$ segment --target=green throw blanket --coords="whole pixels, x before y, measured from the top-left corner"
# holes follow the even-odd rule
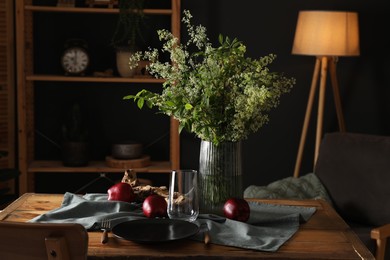
[[[260,186],[252,185],[246,188],[244,192],[244,198],[250,198],[289,199],[323,199],[330,203],[331,201],[325,188],[317,177],[314,173],[310,173],[305,175],[298,178],[289,177],[273,182],[266,186]]]

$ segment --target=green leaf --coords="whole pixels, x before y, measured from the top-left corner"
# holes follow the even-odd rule
[[[151,109],[153,107],[153,103],[150,101],[148,100],[146,101],[147,107]]]
[[[142,109],[144,104],[144,100],[145,101],[143,98],[139,98],[137,104],[138,108]]]
[[[130,99],[134,99],[137,97],[133,95],[126,95],[128,96],[124,96],[123,99],[126,100]]]
[[[187,103],[185,105],[185,109],[187,110],[191,110],[193,107],[191,104]]]
[[[175,105],[176,104],[172,101],[166,101],[165,104],[170,107],[174,107]]]
[[[223,44],[223,35],[221,34],[219,34],[218,40],[220,44]]]
[[[159,31],[159,38],[162,43],[162,49],[150,49],[139,54],[139,59],[149,61],[148,72],[156,78],[165,79],[161,88],[154,92],[144,89],[140,91],[135,95],[128,95],[123,99],[133,99],[141,109],[145,104],[150,108],[157,107],[160,113],[174,117],[180,121],[180,131],[184,128],[196,134],[199,138],[217,143],[228,141],[236,141],[244,139],[268,122],[268,112],[279,104],[280,95],[289,92],[295,83],[295,79],[286,77],[281,73],[271,71],[268,66],[275,60],[276,55],[271,54],[255,59],[245,57],[247,48],[240,40],[219,34],[218,39],[219,45],[214,47],[207,37],[205,27],[192,25],[190,12],[185,11],[183,20],[189,39],[186,43],[182,43],[166,30]],[[161,52],[168,54],[169,60],[163,62],[158,60]]]

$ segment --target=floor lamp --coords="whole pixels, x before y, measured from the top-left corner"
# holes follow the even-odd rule
[[[318,79],[320,75],[318,102],[317,121],[314,162],[316,162],[322,137],[323,120],[327,74],[329,72],[333,91],[333,95],[340,131],[345,132],[345,125],[342,110],[336,71],[337,60],[339,56],[356,56],[360,55],[358,24],[358,14],[353,12],[329,11],[299,11],[298,18],[292,52],[294,54],[316,56],[316,61],[303,125],[294,173],[294,177],[298,177],[302,160],[303,152],[312,109],[318,83]]]

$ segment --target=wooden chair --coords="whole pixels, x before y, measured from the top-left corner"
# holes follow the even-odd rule
[[[88,234],[86,230],[82,225],[69,223],[59,224],[35,223],[30,223],[8,222],[0,222],[0,259],[25,260],[83,260],[87,259],[88,241]]]
[[[387,244],[387,240],[390,236],[390,224],[387,224],[380,227],[372,229],[371,232],[371,238],[376,240],[376,247],[377,245],[376,254],[376,259],[379,260],[385,259],[386,248],[388,247]],[[388,252],[390,249],[387,250]]]

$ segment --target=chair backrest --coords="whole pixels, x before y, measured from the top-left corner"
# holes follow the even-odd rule
[[[382,136],[351,133],[329,133],[325,135],[321,144],[318,159],[315,166],[315,173],[327,190],[336,210],[345,220],[368,225],[377,226],[390,222],[390,136]]]
[[[85,228],[79,224],[66,223],[62,224],[34,223],[24,223],[0,221],[0,259],[8,260],[41,260],[45,259],[52,260],[83,260],[87,259],[88,241],[88,234]]]

